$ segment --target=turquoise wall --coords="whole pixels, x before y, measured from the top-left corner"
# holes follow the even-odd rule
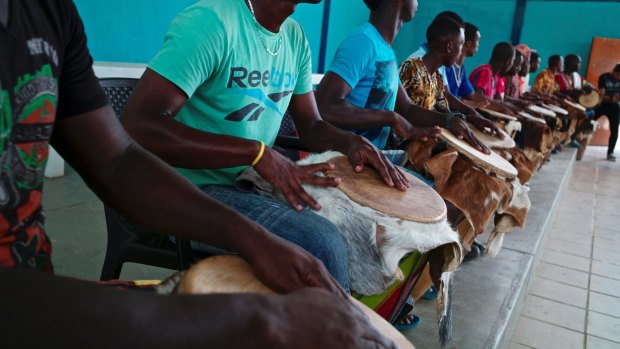
[[[161,46],[164,35],[174,15],[197,0],[109,0],[104,2],[88,0],[74,0],[84,20],[89,40],[89,46],[95,60],[146,63],[154,56]],[[620,2],[536,0],[528,0],[521,41],[540,51],[544,62],[550,54],[579,53],[584,61],[584,73],[587,65],[592,37],[597,36],[620,38]],[[424,41],[426,28],[437,13],[447,9],[457,12],[467,21],[474,23],[481,29],[482,39],[479,54],[466,62],[470,71],[477,65],[487,62],[493,46],[499,41],[510,41],[516,0],[419,0],[419,9],[413,21],[404,25],[394,45],[398,60],[403,60]],[[368,20],[369,12],[361,0],[332,0],[329,16],[329,29],[326,48],[326,62],[328,67],[338,45],[351,30]],[[293,16],[303,27],[312,47],[315,71],[319,58],[324,3],[317,5],[301,4]]]

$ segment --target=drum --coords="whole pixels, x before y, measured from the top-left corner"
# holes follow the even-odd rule
[[[565,115],[569,115],[569,111],[565,109],[555,105],[551,104],[543,103],[542,106],[546,109],[548,109],[557,114]]]
[[[183,294],[249,293],[272,293],[272,291],[259,281],[253,273],[250,266],[242,259],[236,256],[217,256],[208,258],[200,262],[184,273],[180,280],[176,289],[178,293]],[[380,333],[389,338],[401,349],[414,349],[414,347],[405,337],[386,321],[360,302],[353,298],[350,300],[363,311],[368,317],[370,321]]]
[[[531,111],[537,113],[546,117],[552,118],[556,118],[557,116],[555,112],[540,106],[535,105],[531,105],[527,108]]]
[[[519,115],[525,119],[540,123],[546,125],[546,121],[544,119],[537,117],[533,116],[533,115],[528,113],[524,111],[520,111],[522,112],[519,112]]]
[[[501,139],[498,137],[481,131],[474,126],[470,124],[468,124],[474,135],[477,138],[484,144],[488,147],[494,149],[513,149],[516,145],[514,141],[509,134],[501,130],[500,131],[503,135],[505,139]]]
[[[518,119],[517,118],[513,116],[498,112],[488,109],[484,108],[480,108],[479,111],[483,113],[484,115],[493,118],[495,118],[509,121],[513,121]]]
[[[465,141],[460,139],[453,135],[450,131],[443,129],[440,138],[446,141],[451,146],[458,150],[459,153],[467,157],[476,165],[487,173],[492,173],[507,179],[514,179],[518,174],[517,170],[508,162],[503,158],[492,151],[490,154],[485,154],[479,151]]]
[[[587,94],[582,94],[579,98],[579,104],[588,109],[592,109],[594,108],[600,103],[601,99],[600,94],[596,91],[594,90]]]
[[[350,284],[354,297],[372,309],[389,322],[394,322],[426,265],[430,262],[433,280],[439,289],[438,310],[440,340],[445,343],[449,342],[450,311],[449,290],[453,272],[461,262],[462,254],[458,235],[448,224],[446,206],[439,194],[419,179],[409,174],[405,174],[410,182],[410,188],[405,192],[386,186],[383,180],[373,168],[366,168],[360,173],[355,172],[347,157],[336,152],[313,154],[297,163],[301,165],[329,162],[335,166],[334,170],[328,172],[324,175],[341,178],[338,188],[303,185],[306,192],[317,200],[322,209],[316,213],[335,224],[347,242],[349,250]]]

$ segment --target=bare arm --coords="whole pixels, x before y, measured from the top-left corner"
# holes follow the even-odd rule
[[[251,264],[260,279],[275,290],[283,292],[314,285],[326,288],[338,293],[342,292],[320,262],[306,252],[282,239],[275,236],[231,209],[210,198],[160,160],[137,145],[124,131],[110,107],[106,106],[92,112],[57,121],[52,140],[54,146],[61,154],[80,174],[89,186],[102,200],[135,222],[160,233],[177,235],[182,238],[199,241],[237,252]],[[286,266],[272,255],[276,254],[289,261]]]
[[[123,291],[22,269],[5,269],[0,267],[0,306],[3,310],[0,325],[4,331],[2,345],[10,348],[55,346],[62,347],[102,347],[128,346],[156,348],[291,348],[396,348],[369,324],[367,319],[350,303],[318,289],[306,289],[286,296],[251,294],[192,296],[173,295],[163,296],[141,292]],[[31,335],[34,328],[38,335]]]

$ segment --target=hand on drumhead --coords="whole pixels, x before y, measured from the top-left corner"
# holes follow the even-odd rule
[[[390,340],[383,336],[371,323],[366,315],[355,305],[349,301],[345,301],[321,290],[309,288],[298,291],[285,296],[275,296],[271,298],[272,305],[264,314],[268,318],[263,320],[269,326],[261,326],[271,329],[266,334],[259,337],[265,338],[270,348],[323,349],[359,349],[397,349],[396,345]]]
[[[333,169],[333,165],[327,163],[323,163],[304,166],[298,166],[282,155],[266,146],[264,155],[261,159],[254,167],[257,173],[281,192],[292,207],[299,211],[304,209],[299,200],[316,210],[320,210],[320,206],[317,201],[308,194],[302,187],[302,183],[320,186],[336,186],[340,184],[341,178],[331,178],[317,175],[318,172],[322,172]]]
[[[490,154],[491,153],[490,149],[474,136],[471,130],[464,120],[458,118],[454,118],[450,127],[450,131],[458,138],[466,141],[476,149],[486,154]]]
[[[434,127],[430,127],[422,128],[414,127],[411,133],[409,138],[412,140],[416,140],[424,142],[428,141],[429,139],[438,140],[441,134],[441,129],[438,125]]]
[[[585,92],[585,94],[589,94],[593,92],[593,86],[589,84],[585,84],[583,87],[583,92]]]
[[[321,288],[335,294],[341,299],[348,299],[349,295],[345,291],[331,275],[320,260],[301,248],[281,238],[276,237],[265,241],[247,254],[241,253],[242,257],[250,264],[257,278],[273,291],[280,293],[289,293],[307,287]]]
[[[347,154],[349,160],[354,168],[355,172],[362,172],[365,165],[369,165],[379,172],[379,174],[388,186],[397,188],[402,191],[406,191],[410,185],[409,181],[404,174],[389,161],[374,145],[364,138],[360,136],[352,136],[351,144]]]
[[[467,121],[474,125],[478,129],[483,132],[488,133],[499,138],[503,140],[505,138],[504,134],[499,129],[493,122],[489,120],[479,116],[468,116]]]

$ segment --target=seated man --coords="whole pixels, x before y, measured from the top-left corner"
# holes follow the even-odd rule
[[[363,135],[380,148],[385,148],[391,131],[405,140],[414,137],[433,137],[437,135],[438,130],[420,133],[412,125],[419,127],[443,126],[449,128],[458,136],[465,139],[480,150],[489,151],[486,147],[474,137],[467,125],[454,115],[430,111],[413,104],[399,81],[395,54],[391,46],[403,23],[413,19],[417,6],[417,1],[404,1],[401,7],[392,6],[390,2],[365,0],[371,12],[369,22],[357,29],[340,44],[330,67],[318,88],[316,95],[321,113],[327,121],[343,129],[354,130]],[[402,152],[393,162],[400,163],[405,159]]]
[[[512,110],[500,102],[489,98],[481,94],[476,91],[467,77],[468,76],[464,65],[466,58],[472,57],[478,52],[481,36],[479,29],[474,25],[470,23],[465,23],[465,42],[460,56],[455,64],[445,69],[449,88],[452,94],[460,99],[466,104],[473,108],[487,108],[510,115],[515,114]]]
[[[529,70],[527,74],[525,75],[524,80],[524,90],[522,90],[522,94],[531,91],[530,80],[531,74],[534,73],[539,70],[541,64],[541,60],[540,56],[535,50],[531,50],[529,66]]]
[[[515,58],[512,67],[504,74],[505,84],[505,98],[512,99],[517,99],[521,96],[520,89],[520,73],[523,66],[524,58],[521,52],[517,50],[515,53]]]
[[[451,83],[450,74],[454,74],[455,71],[452,66],[441,66],[438,70],[443,80],[444,92],[447,102],[451,104],[452,109],[468,116],[475,116],[482,117],[469,105],[473,103],[462,102],[458,92],[453,92],[453,83]],[[459,24],[461,28],[466,29],[466,24],[462,18],[456,13],[452,11],[444,11],[435,16],[434,20],[436,20],[443,17],[452,19]],[[410,55],[407,59],[416,58],[421,58],[429,51],[428,43],[426,42],[421,45],[419,49]],[[477,107],[488,104],[488,102],[481,99],[477,99],[473,106]],[[473,95],[473,99],[481,97]],[[479,32],[476,27],[474,34]],[[477,44],[474,50],[478,49]]]
[[[549,95],[559,91],[559,85],[556,80],[556,76],[562,72],[563,68],[563,57],[559,55],[553,55],[549,57],[548,64],[548,68],[544,69],[536,78],[532,86],[532,93],[539,93]]]
[[[300,246],[319,258],[344,288],[348,286],[348,260],[344,241],[333,224],[310,210],[304,209],[302,203],[316,210],[320,209],[316,201],[303,190],[301,183],[336,187],[340,180],[316,176],[315,173],[330,168],[327,164],[299,167],[272,148],[285,111],[291,111],[302,142],[313,152],[335,150],[346,154],[358,172],[366,165],[376,167],[388,185],[405,191],[407,184],[405,178],[375,147],[362,137],[340,130],[321,120],[317,110],[311,84],[311,59],[309,45],[300,26],[288,17],[296,9],[296,4],[287,0],[276,6],[267,1],[218,0],[200,2],[186,9],[175,18],[166,36],[163,47],[149,65],[121,117],[122,124],[138,142],[168,163],[204,192],[280,236]],[[267,181],[282,192],[290,205],[276,199],[236,190],[235,177],[250,166]],[[210,251],[211,247],[195,244],[193,248]]]
[[[503,76],[513,65],[515,54],[515,50],[513,46],[506,42],[502,42],[495,45],[489,63],[479,66],[470,74],[469,79],[477,92],[484,95],[489,98],[503,100],[505,91],[505,81]]]
[[[570,54],[565,57],[564,64],[564,71],[556,75],[556,81],[559,87],[559,92],[566,94],[577,100],[579,96],[584,93],[590,93],[594,88],[594,86],[584,79],[582,75],[578,72],[581,68],[581,59],[579,55],[574,54]]]
[[[0,0],[0,114],[4,120],[0,153],[3,165],[0,171],[0,295],[2,346],[12,348],[60,346],[65,347],[114,347],[131,343],[146,347],[173,346],[183,347],[242,348],[260,347],[281,348],[288,346],[314,348],[343,348],[343,342],[353,348],[391,347],[343,297],[343,292],[321,263],[312,256],[205,195],[161,161],[137,145],[123,130],[94,75],[82,23],[73,3],[67,0],[46,0],[34,1]],[[42,205],[43,175],[50,142],[104,202],[133,220],[163,234],[175,234],[185,239],[194,239],[236,252],[251,264],[255,273],[264,283],[281,292],[295,292],[288,295],[250,295],[162,296],[141,292],[120,291],[50,275],[52,270],[51,243],[45,229]],[[334,321],[323,321],[327,312]],[[317,286],[325,290],[300,288]],[[277,334],[264,328],[278,328]]]

